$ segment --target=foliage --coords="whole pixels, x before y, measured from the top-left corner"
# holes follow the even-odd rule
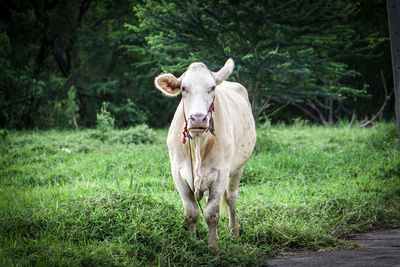
[[[97,114],[97,128],[101,133],[105,133],[111,131],[114,127],[115,119],[107,109],[108,103],[104,102],[100,110],[100,113]]]
[[[203,61],[213,70],[219,69],[228,57],[232,57],[237,65],[232,79],[241,82],[248,88],[254,115],[262,123],[265,119],[291,121],[292,117],[302,117],[314,122],[327,123],[339,118],[350,117],[353,112],[365,116],[377,109],[384,98],[380,73],[381,69],[391,89],[390,49],[387,26],[386,0],[318,1],[176,1],[109,1],[105,0],[37,1],[14,0],[1,2],[2,18],[0,26],[0,127],[12,129],[96,127],[96,113],[104,102],[110,103],[108,109],[115,116],[115,127],[128,127],[145,123],[153,127],[165,127],[169,122],[179,99],[164,98],[154,87],[153,78],[161,72],[171,72],[179,76],[192,61]],[[390,119],[394,113],[388,109],[387,115]]]
[[[101,108],[100,113],[97,114],[97,132],[92,132],[91,137],[97,138],[103,141],[108,140],[113,143],[130,144],[153,143],[156,139],[156,135],[154,131],[145,124],[137,125],[134,127],[130,127],[127,129],[122,129],[117,131],[113,131],[115,123],[115,119],[111,113],[106,109],[110,104],[104,102]]]
[[[146,124],[142,124],[134,127],[130,127],[126,129],[113,130],[107,126],[103,127],[103,130],[91,131],[90,136],[91,138],[98,139],[104,142],[123,144],[144,144],[155,143],[159,141],[156,134],[153,129],[149,128]]]
[[[187,65],[193,61],[204,61],[213,69],[219,67],[229,57],[233,57],[238,66],[233,79],[242,83],[248,88],[253,111],[256,119],[268,110],[269,112],[288,104],[298,108],[315,121],[323,123],[327,122],[322,110],[328,108],[324,101],[330,99],[342,101],[348,97],[363,96],[365,85],[358,87],[344,82],[356,78],[359,74],[355,69],[349,68],[345,62],[351,52],[361,51],[372,53],[368,48],[368,43],[354,30],[352,25],[348,23],[358,11],[358,4],[341,1],[319,1],[311,3],[305,0],[293,2],[271,1],[189,1],[148,1],[137,7],[141,30],[147,33],[147,39],[152,52],[162,59],[163,69],[169,72],[182,73]]]
[[[167,130],[157,130],[157,138],[164,141],[151,144],[129,144],[117,142],[103,142],[90,136],[94,130],[68,131],[9,131],[7,143],[1,147],[0,174],[0,264],[5,265],[137,265],[151,266],[184,265],[266,265],[268,256],[294,249],[322,250],[355,246],[342,239],[349,235],[378,227],[386,227],[400,224],[400,185],[399,172],[400,160],[395,123],[379,123],[371,128],[348,128],[346,123],[326,127],[304,125],[300,122],[289,126],[270,125],[258,130],[257,149],[246,166],[239,190],[238,219],[241,225],[241,236],[237,240],[231,237],[227,218],[222,216],[219,226],[220,244],[218,255],[207,247],[207,226],[201,217],[197,237],[190,236],[185,230],[182,203],[171,176],[166,140]]]
[[[134,127],[131,127],[125,130],[120,130],[115,132],[113,136],[110,138],[110,142],[120,143],[123,144],[138,144],[153,143],[157,140],[155,132],[145,124],[141,124],[143,125],[138,125]]]
[[[7,139],[8,134],[9,136],[9,131],[5,129],[0,129],[0,140],[1,138],[2,142],[5,142]]]
[[[136,19],[132,12],[132,1],[104,1],[76,0],[65,2],[50,2],[46,1],[30,2],[21,0],[1,3],[5,19],[0,22],[0,67],[2,71],[0,75],[0,103],[1,127],[14,128],[71,128],[72,108],[78,125],[85,127],[92,127],[96,125],[96,113],[103,102],[110,102],[109,110],[115,115],[117,127],[125,127],[146,122],[159,126],[163,125],[168,115],[157,107],[167,101],[154,91],[150,90],[155,71],[151,72],[151,61],[146,63],[149,54],[145,52],[143,35],[130,32],[124,25],[126,22],[135,23]],[[75,91],[72,104],[69,92],[72,87]],[[127,51],[133,51],[133,46],[142,52],[133,54]],[[30,25],[28,32],[26,24]],[[163,122],[158,120],[164,118]]]

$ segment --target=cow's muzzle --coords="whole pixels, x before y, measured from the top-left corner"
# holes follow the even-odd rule
[[[197,113],[190,116],[188,122],[189,120],[188,130],[191,132],[203,132],[207,130],[209,126],[208,114],[205,114]]]
[[[186,142],[186,138],[192,138],[191,134],[190,133],[194,134],[196,136],[201,136],[204,132],[208,132],[208,131],[213,135],[215,135],[213,116],[215,96],[214,97],[206,114],[197,113],[192,115],[191,115],[188,120],[185,113],[184,102],[182,98],[183,115],[185,123],[183,133],[182,131],[183,136],[182,143],[185,144]],[[210,118],[208,121],[208,114],[210,114]]]

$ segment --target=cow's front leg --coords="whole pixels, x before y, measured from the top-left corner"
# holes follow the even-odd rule
[[[196,232],[196,227],[199,217],[199,210],[197,204],[194,199],[192,193],[185,198],[181,195],[184,207],[184,214],[186,217],[187,229],[189,233],[191,233],[195,234]]]
[[[179,171],[172,167],[172,171],[174,182],[178,190],[182,200],[184,208],[184,214],[186,218],[187,230],[191,233],[196,234],[196,227],[199,217],[199,210],[196,202],[194,198],[193,193],[187,183],[182,177]]]
[[[225,172],[220,171],[218,176],[212,183],[209,190],[209,195],[208,199],[207,204],[204,210],[204,215],[206,222],[208,226],[208,244],[215,248],[219,247],[218,246],[217,241],[218,239],[217,228],[219,220],[219,215],[221,201],[225,191],[227,185],[228,179],[228,171],[223,171]]]

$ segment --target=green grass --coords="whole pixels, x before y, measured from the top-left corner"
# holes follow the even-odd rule
[[[355,233],[375,228],[400,225],[400,156],[395,123],[378,123],[371,129],[348,128],[345,124],[328,127],[296,125],[290,126],[275,126],[258,131],[257,148],[246,167],[240,188],[238,207],[238,218],[241,225],[241,238],[231,238],[226,216],[222,217],[219,226],[219,254],[207,247],[207,226],[200,217],[198,237],[193,237],[185,231],[182,203],[171,178],[167,147],[165,143],[167,130],[159,130],[154,144],[125,144],[118,142],[102,141],[94,137],[93,130],[79,131],[36,131],[10,132],[6,140],[1,142],[0,179],[0,266],[90,265],[94,266],[155,265],[165,266],[172,265],[264,265],[268,256],[294,249],[325,250],[353,246],[343,238]],[[117,132],[115,136],[126,136]]]

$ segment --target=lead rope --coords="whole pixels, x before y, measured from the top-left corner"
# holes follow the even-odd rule
[[[187,127],[188,127],[188,122],[186,118],[184,106],[184,101],[182,97],[183,114],[185,123],[184,129],[182,133],[183,134],[183,138],[182,143],[185,144],[186,142],[186,138],[188,138],[189,142],[189,152],[190,156],[191,172],[192,179],[193,191],[189,185],[189,188],[193,195],[193,196],[197,203],[204,217],[204,213],[201,204],[196,195],[195,192],[194,188],[195,188],[194,182],[193,163],[191,146],[191,142],[192,136],[191,136]],[[188,118],[191,119],[192,119],[192,117]]]
[[[204,217],[204,213],[201,204],[196,195],[194,190],[195,184],[194,186],[194,181],[193,164],[192,156],[191,143],[191,137],[189,137],[189,149],[190,155],[191,171],[193,187],[193,190],[189,187],[192,192],[193,196],[195,199]]]
[[[189,187],[204,217],[204,213],[201,204],[196,195],[195,192],[194,188],[195,188],[194,182],[193,163],[191,145],[191,141],[192,137],[189,132],[188,127],[188,121],[186,117],[183,97],[182,99],[183,113],[185,124],[184,129],[182,133],[183,134],[183,138],[182,143],[185,144],[186,142],[186,138],[188,138],[189,142],[189,149],[191,168],[191,174],[192,178],[193,190]],[[213,118],[212,117],[213,113],[215,109],[214,107],[215,95],[210,106],[208,110],[208,113],[210,113],[210,118],[209,127],[206,131],[210,131],[211,134],[215,135]],[[194,119],[191,117],[193,116],[189,117],[189,120]]]

